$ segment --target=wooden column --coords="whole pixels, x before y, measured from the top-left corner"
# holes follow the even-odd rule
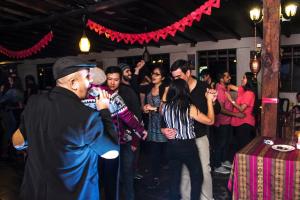
[[[280,60],[280,54],[279,56],[280,48],[280,0],[263,0],[263,31],[262,72],[262,100],[275,100],[272,98],[278,99],[279,74]],[[261,130],[261,134],[264,136],[274,137],[277,135],[278,111],[278,104],[274,103],[262,103]]]

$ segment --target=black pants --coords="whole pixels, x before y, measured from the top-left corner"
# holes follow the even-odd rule
[[[150,156],[151,164],[150,162],[151,168],[151,170],[152,178],[156,178],[159,177],[160,167],[161,162],[163,157],[164,157],[164,148],[166,144],[166,142],[149,142],[150,148]]]
[[[214,146],[213,163],[216,168],[221,166],[221,162],[223,162],[227,160],[232,160],[230,159],[229,159],[228,155],[230,143],[231,143],[232,135],[231,125],[221,125],[218,127],[214,127],[213,136],[214,134],[213,140]]]
[[[107,200],[117,200],[122,198],[120,194],[122,191],[122,197],[123,195],[125,200],[134,200],[134,187],[133,183],[134,175],[134,170],[133,166],[135,153],[132,152],[130,143],[125,144],[120,144],[120,156],[115,159],[101,159],[101,169],[100,167],[103,182],[105,198]],[[120,188],[120,182],[122,183]]]
[[[180,185],[182,165],[185,164],[189,170],[191,182],[191,200],[199,200],[200,196],[203,179],[203,175],[202,170],[200,159],[198,155],[198,150],[196,145],[195,140],[169,140],[167,146],[167,150],[169,159],[170,179],[170,184],[169,182],[170,187],[169,200],[180,200]]]
[[[105,159],[101,158],[100,172],[100,175],[102,182],[100,182],[104,189],[104,193],[105,199],[110,200],[115,200],[119,199],[119,193],[118,189],[119,185],[118,175],[119,165],[119,157],[118,157],[114,159]]]
[[[255,137],[255,128],[252,126],[248,124],[242,124],[242,125],[235,127],[234,128],[235,133],[236,147],[236,152],[240,150],[248,144],[249,144],[251,140]]]

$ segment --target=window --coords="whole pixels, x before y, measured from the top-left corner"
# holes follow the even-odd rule
[[[155,55],[150,55],[150,60],[142,70],[141,69],[140,76],[140,81],[142,81],[143,77],[146,75],[150,77],[150,73],[155,66],[159,66],[163,67],[166,71],[167,72],[169,72],[170,64],[170,59],[169,54],[153,54]],[[122,57],[118,58],[118,63],[125,63],[127,64],[133,69],[136,65],[142,58],[142,56],[132,56],[128,57]]]
[[[281,48],[282,52],[282,56],[280,70],[280,91],[283,92],[299,92],[300,90],[300,46],[286,46]]]
[[[142,56],[131,56],[129,57],[119,57],[118,59],[118,63],[125,63],[132,67],[134,67],[136,64],[137,63],[142,59]]]
[[[19,63],[10,62],[12,63],[8,62],[4,64],[0,64],[0,85],[6,84],[5,83],[9,80],[7,79],[9,75],[13,75],[13,74],[17,76],[18,76],[17,65]]]
[[[159,65],[165,67],[169,70],[170,62],[169,54],[153,54],[155,55],[150,55],[150,61],[146,65],[152,66]],[[142,56],[131,56],[129,57],[119,57],[118,59],[118,63],[125,63],[134,68],[137,63],[142,59]]]
[[[224,70],[228,71],[231,75],[231,83],[236,84],[236,49],[224,49],[220,50],[200,51],[198,53],[198,63],[197,72],[198,77],[200,77],[199,75],[203,69],[208,69],[211,74],[213,79],[216,81],[217,75],[220,71],[224,71]]]
[[[37,70],[39,89],[44,90],[48,90],[55,86],[55,81],[53,77],[52,69],[53,63],[49,63],[51,64],[38,64],[37,66]]]

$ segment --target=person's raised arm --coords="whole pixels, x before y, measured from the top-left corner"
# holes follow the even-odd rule
[[[232,90],[237,92],[238,90],[238,86],[231,84],[228,85],[229,90]]]
[[[202,113],[193,105],[191,106],[190,115],[193,118],[197,121],[204,124],[209,125],[210,125],[214,124],[215,118],[214,110],[213,105],[213,101],[215,97],[214,94],[208,92],[207,91],[205,95],[207,99],[207,102],[208,110],[207,115],[206,115]]]
[[[145,65],[145,61],[144,60],[140,60],[136,65],[135,70],[134,68],[134,73],[135,75],[139,75],[140,71]]]

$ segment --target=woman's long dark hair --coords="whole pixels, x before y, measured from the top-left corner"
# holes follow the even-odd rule
[[[251,91],[253,92],[255,96],[255,100],[254,105],[253,112],[252,112],[255,117],[259,112],[259,106],[260,106],[258,101],[257,86],[257,81],[254,76],[254,74],[250,72],[246,72],[245,75],[247,79],[247,82],[245,86],[243,86],[244,90],[247,91]]]
[[[189,110],[191,102],[190,92],[189,89],[188,85],[185,80],[181,79],[177,79],[173,81],[172,81],[169,87],[169,88],[166,99],[166,105],[170,110],[174,110],[175,111],[175,115],[179,117],[181,121],[182,121],[185,125],[187,116],[186,117],[186,112],[187,110],[189,115]]]
[[[255,93],[256,93],[257,84],[254,77],[253,73],[249,72],[246,72],[245,75],[247,79],[247,82],[245,86],[243,86],[243,87],[245,91],[249,91],[249,90]]]
[[[169,85],[169,79],[166,71],[163,67],[159,66],[155,66],[157,67],[153,67],[152,74],[154,70],[157,69],[159,70],[162,77],[163,79],[164,77],[164,79],[159,87],[159,95],[161,99],[163,95],[166,87]],[[150,91],[154,86],[154,84],[152,83],[150,83]]]

